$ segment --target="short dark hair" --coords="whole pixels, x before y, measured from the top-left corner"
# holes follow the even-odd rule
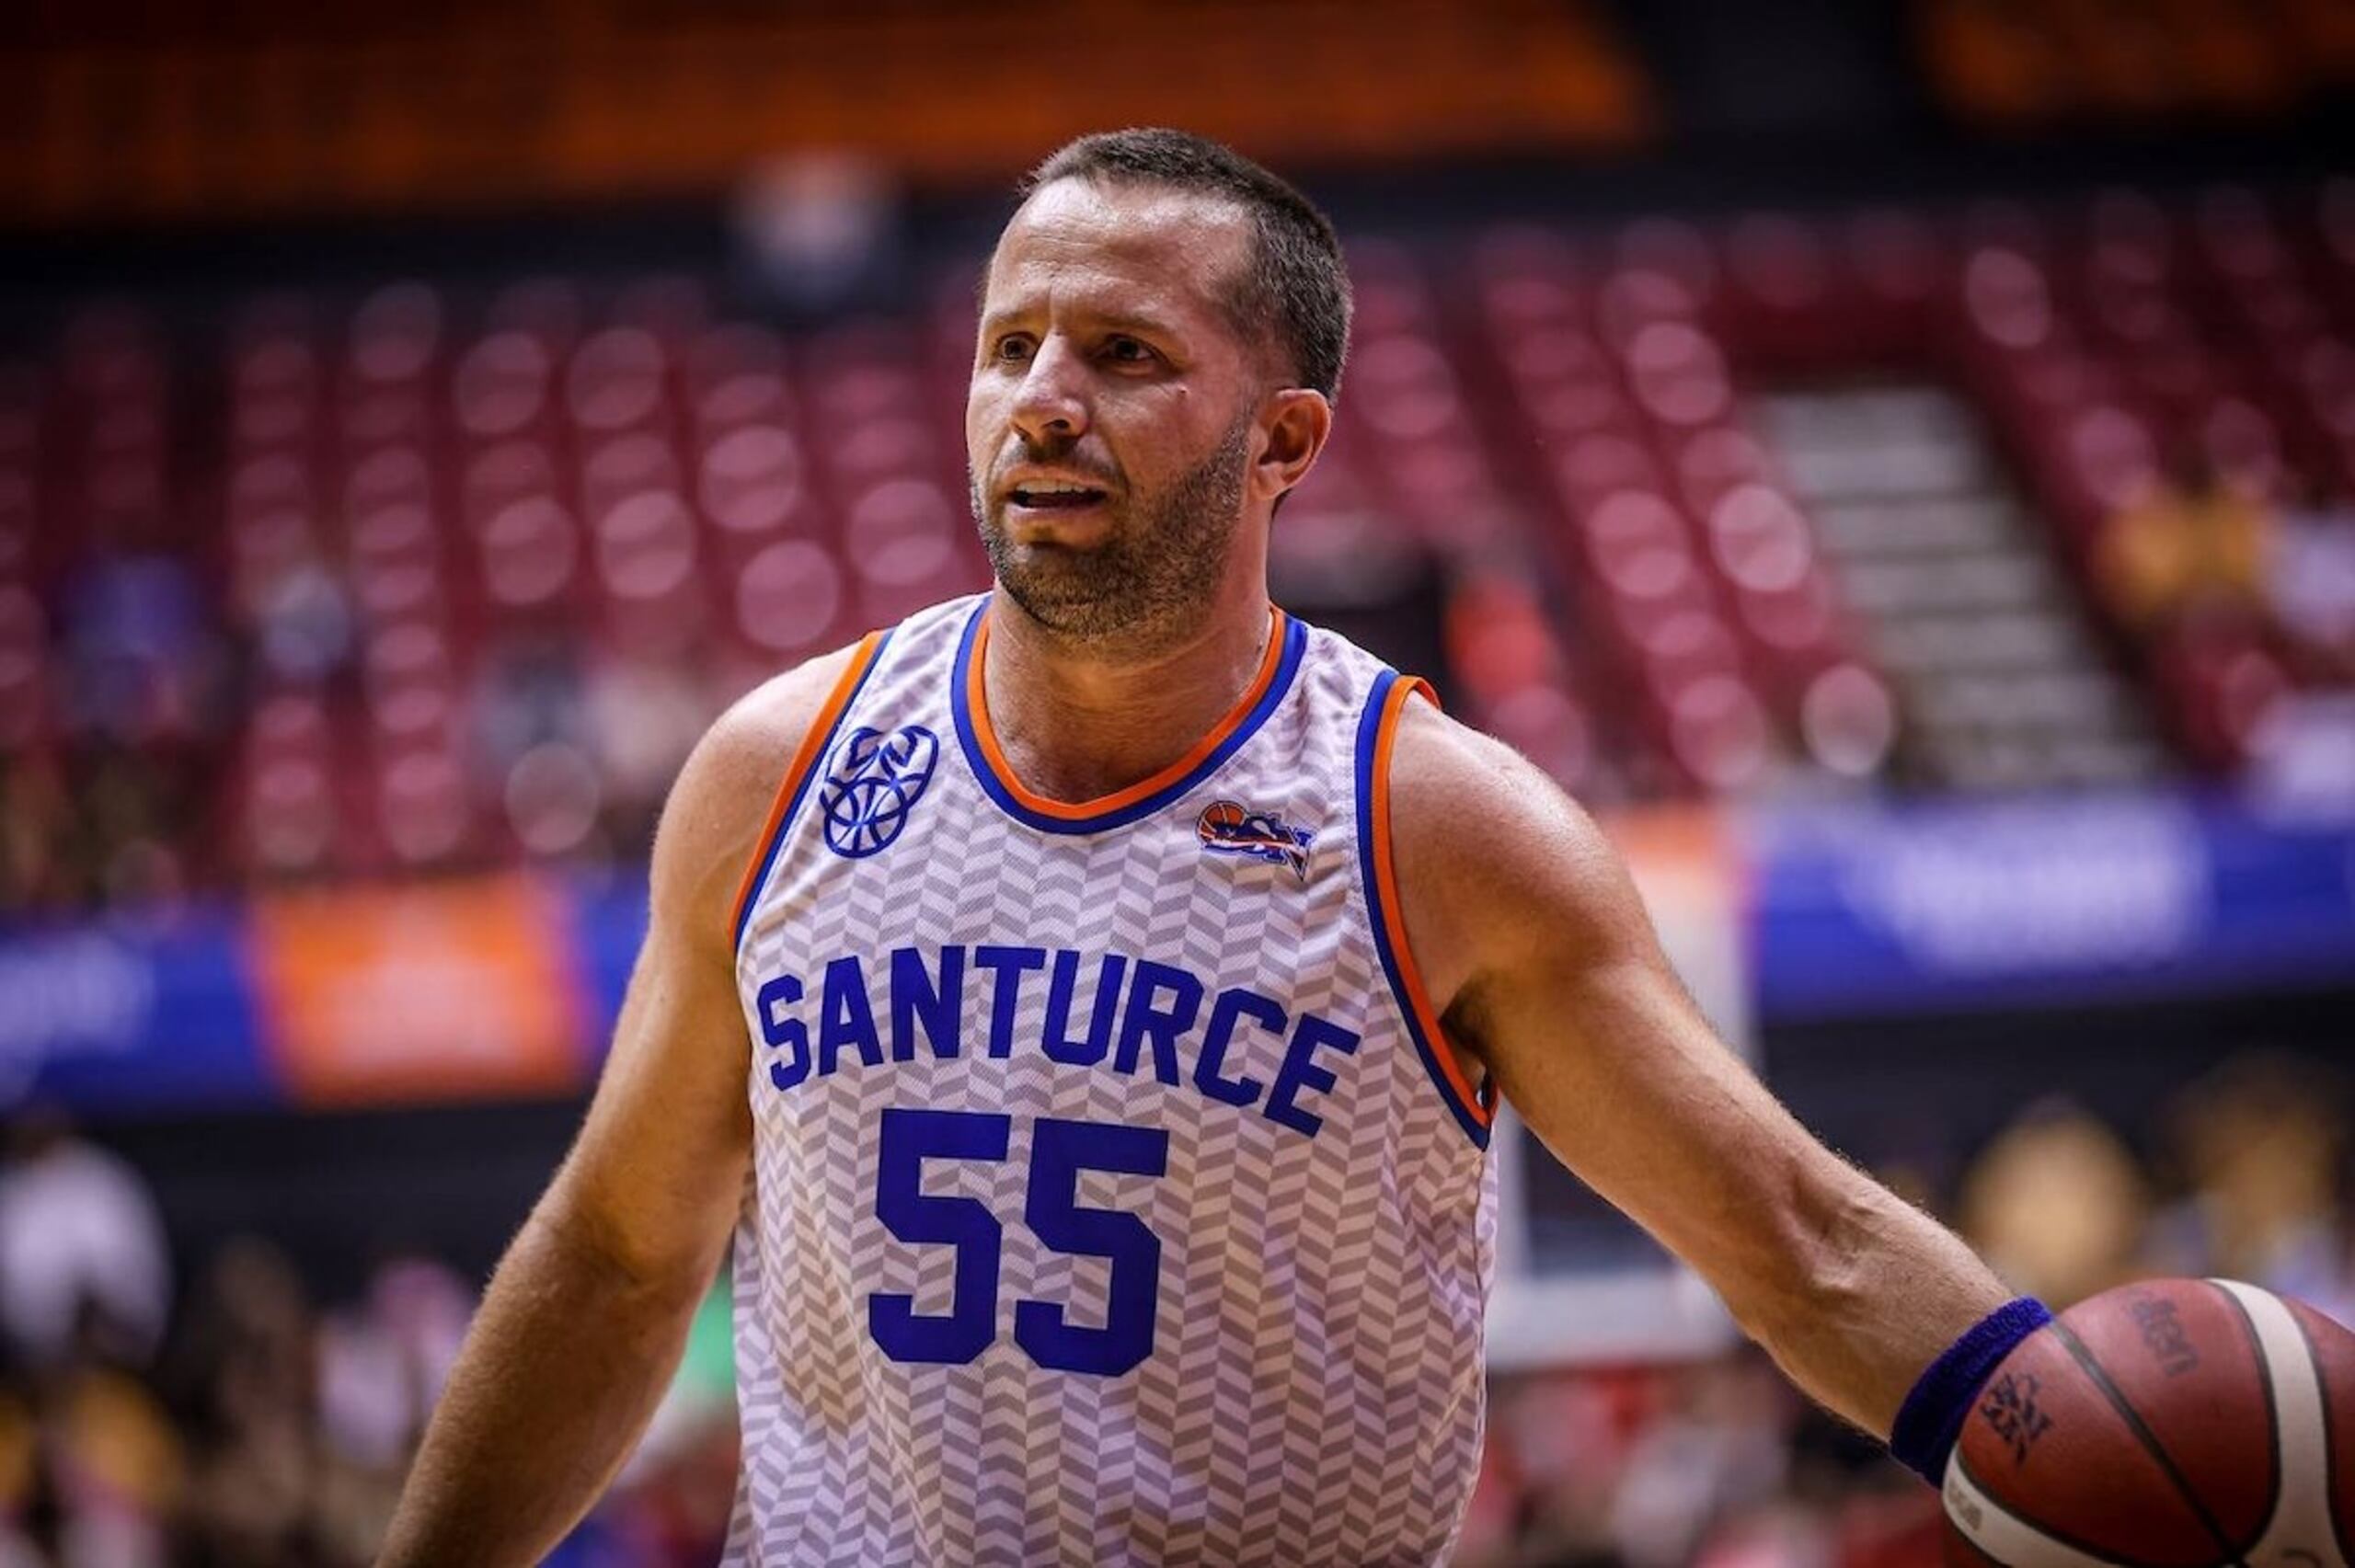
[[[1335,398],[1346,359],[1352,298],[1337,234],[1327,217],[1291,184],[1219,143],[1185,132],[1161,128],[1135,128],[1081,136],[1055,152],[1023,180],[1017,192],[1024,200],[1046,185],[1061,179],[1127,180],[1222,198],[1241,206],[1252,223],[1252,257],[1234,283],[1225,304],[1246,339],[1278,341],[1287,349],[1297,383]]]

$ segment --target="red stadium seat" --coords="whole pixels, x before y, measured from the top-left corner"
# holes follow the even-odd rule
[[[1564,685],[1541,680],[1516,687],[1482,707],[1479,719],[1485,728],[1531,760],[1566,789],[1581,793],[1596,770],[1597,740],[1591,717]]]
[[[1768,486],[1753,482],[1740,485],[1726,492],[1709,510],[1706,521],[1711,555],[1719,571],[1735,588],[1745,593],[1772,595],[1791,590],[1814,569],[1813,532],[1803,514],[1786,496]]]
[[[446,311],[441,292],[429,284],[412,281],[391,284],[373,292],[360,305],[350,324],[346,361],[347,371],[356,380],[372,384],[411,383],[426,375],[440,347]]]
[[[736,634],[773,669],[813,656],[844,638],[847,588],[841,567],[826,549],[807,539],[785,539],[762,546],[735,575],[730,596]]]
[[[1825,771],[1844,777],[1862,779],[1878,774],[1890,754],[1898,736],[1898,709],[1887,682],[1858,663],[1838,662],[1816,674],[1805,686],[1798,715],[1799,736],[1809,757]]]
[[[857,498],[844,519],[844,552],[860,586],[860,605],[889,602],[956,575],[958,544],[966,526],[962,513],[940,486],[922,478],[902,476],[879,483]]]
[[[1694,681],[1673,695],[1667,715],[1669,748],[1673,761],[1695,783],[1717,793],[1739,793],[1759,782],[1773,757],[1773,729],[1755,695],[1737,677],[1712,674]]]
[[[785,532],[811,532],[818,529],[801,446],[787,428],[779,425],[753,423],[733,429],[711,442],[700,455],[696,493],[701,510],[718,532],[725,554],[740,555]]]
[[[1737,640],[1715,611],[1694,603],[1670,606],[1664,612],[1629,625],[1648,692],[1663,703],[1695,681],[1707,676],[1741,676],[1741,654]]]
[[[445,748],[424,747],[393,752],[382,760],[376,778],[376,830],[397,864],[418,870],[462,864],[473,852],[477,827],[469,781],[460,760]]]
[[[2012,349],[2028,349],[2047,343],[2054,326],[2051,297],[2042,269],[2016,250],[1988,246],[1970,255],[1961,274],[1967,317],[1975,330],[1994,345]]]
[[[672,491],[649,488],[628,497],[610,507],[592,526],[596,578],[605,602],[605,623],[624,651],[652,655],[684,653],[698,635],[707,608],[695,516],[682,497]]]
[[[478,533],[494,515],[514,501],[533,497],[553,497],[557,482],[557,466],[552,447],[532,440],[514,440],[482,448],[465,460],[459,476],[460,512],[465,526]]]
[[[602,779],[593,760],[579,747],[565,740],[549,740],[531,748],[512,763],[500,792],[508,826],[516,843],[526,854],[545,859],[563,856],[582,848],[596,828],[604,795]]]
[[[1745,483],[1775,481],[1775,467],[1763,446],[1747,431],[1729,425],[1698,429],[1675,443],[1672,449],[1676,492],[1690,515],[1705,519],[1728,491]]]
[[[242,804],[238,831],[245,865],[253,874],[264,876],[296,875],[325,869],[338,841],[340,814],[335,779],[333,739],[325,709],[316,692],[289,690],[264,698],[255,708],[247,729],[237,793]]]
[[[488,598],[494,605],[515,611],[545,610],[560,604],[573,591],[580,551],[578,526],[570,512],[548,493],[532,493],[512,499],[488,515],[477,530],[480,577]]]
[[[1431,435],[1462,416],[1462,402],[1449,361],[1434,342],[1417,335],[1398,334],[1375,340],[1359,351],[1352,365],[1353,396],[1360,400],[1358,411],[1384,437],[1410,440]]]
[[[1596,294],[1595,314],[1598,337],[1611,350],[1625,357],[1639,333],[1649,326],[1667,322],[1689,326],[1697,319],[1699,305],[1694,289],[1668,272],[1646,268],[1624,268],[1603,280]]]
[[[925,421],[912,414],[876,416],[825,431],[816,444],[826,466],[835,504],[843,508],[879,483],[897,478],[933,476],[938,453],[937,436]]]
[[[1575,520],[1613,493],[1630,490],[1659,494],[1663,481],[1659,464],[1649,445],[1625,435],[1603,432],[1582,435],[1558,450],[1551,466],[1567,515]]]
[[[452,378],[451,399],[457,426],[469,435],[485,440],[516,435],[537,425],[549,412],[555,363],[542,338],[517,328],[493,333],[472,345],[457,363]]]
[[[583,515],[593,529],[610,509],[633,496],[649,491],[679,492],[683,486],[682,466],[672,443],[663,435],[638,430],[584,445],[580,451],[578,486]]]
[[[608,433],[641,427],[657,419],[667,410],[666,361],[662,347],[653,334],[638,327],[610,327],[583,339],[572,355],[564,378],[564,402],[570,418],[583,431]]]
[[[1630,388],[1640,406],[1656,420],[1666,426],[1692,429],[1713,424],[1730,413],[1733,392],[1724,357],[1712,339],[1695,327],[1680,322],[1660,321],[1640,327],[1626,340],[1624,351]]]
[[[375,450],[352,466],[345,475],[342,498],[346,517],[351,520],[380,507],[402,505],[423,509],[430,505],[433,492],[433,471],[423,448],[409,444],[397,444]]]

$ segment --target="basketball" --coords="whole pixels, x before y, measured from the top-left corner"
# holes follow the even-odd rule
[[[2224,1563],[2347,1564],[2355,1516],[2355,1336],[2311,1308],[2236,1281],[2161,1279],[2120,1287],[2079,1304],[2019,1345],[1990,1377],[1966,1423],[1945,1477],[1946,1562],[1957,1565],[2054,1568],[2105,1562],[2177,1568]]]

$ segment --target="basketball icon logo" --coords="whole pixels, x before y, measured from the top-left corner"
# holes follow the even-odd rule
[[[826,842],[838,854],[854,860],[870,856],[889,846],[902,833],[908,816],[933,777],[938,750],[936,738],[929,729],[913,724],[886,734],[864,726],[853,731],[841,746],[820,796]]]
[[[1204,808],[1196,820],[1197,832],[1205,853],[1237,856],[1291,867],[1298,880],[1306,881],[1307,853],[1315,835],[1309,830],[1292,826],[1275,813],[1253,810],[1233,800],[1215,800]]]

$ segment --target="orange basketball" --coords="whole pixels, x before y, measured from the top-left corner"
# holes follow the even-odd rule
[[[2083,1568],[2096,1562],[2168,1568],[2232,1564],[2348,1565],[2355,1510],[2355,1336],[2309,1307],[2238,1282],[2165,1278],[2120,1288],[2074,1307],[2016,1347],[1982,1388],[1948,1465],[1944,1490],[1948,1564]]]

